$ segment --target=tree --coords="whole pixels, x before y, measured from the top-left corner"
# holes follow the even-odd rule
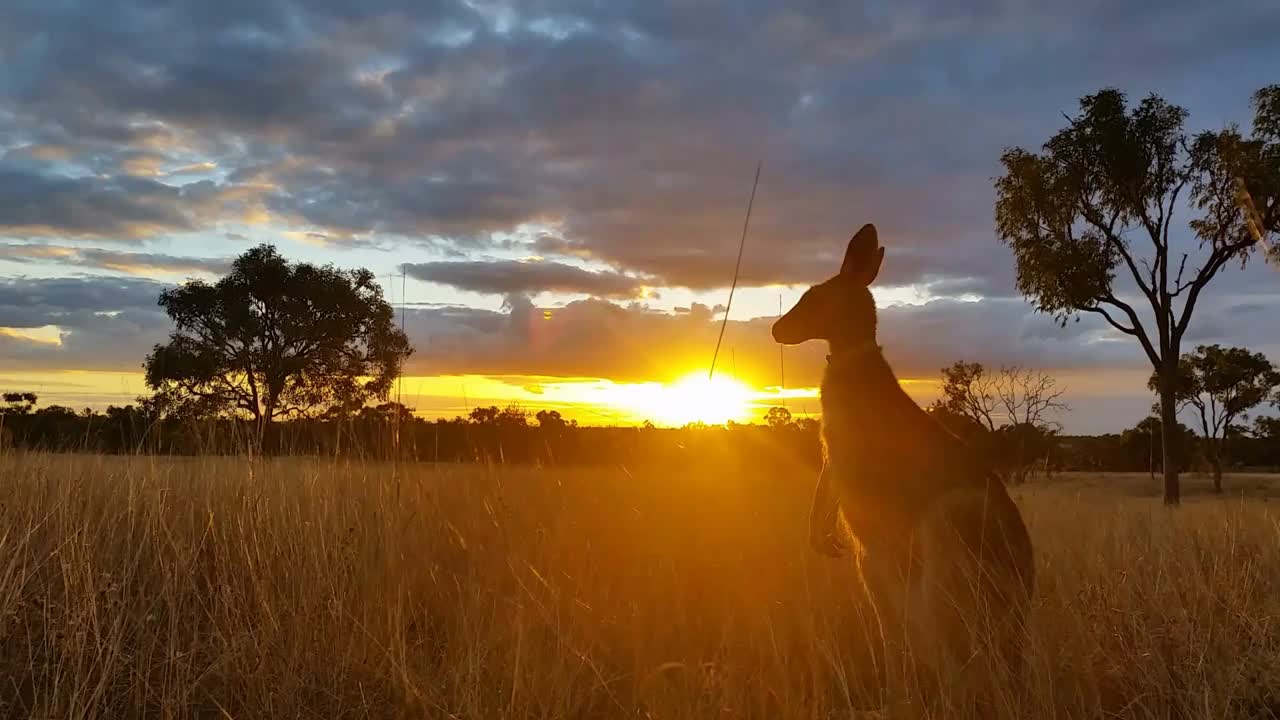
[[[5,427],[6,416],[19,419],[29,415],[38,401],[38,397],[35,393],[27,392],[5,392],[0,394],[0,400],[5,404],[0,407],[0,448],[6,448],[15,444],[13,429]]]
[[[1042,311],[1064,324],[1082,313],[1096,314],[1118,331],[1137,339],[1159,379],[1160,413],[1165,426],[1177,422],[1176,388],[1181,343],[1203,289],[1229,262],[1245,263],[1264,235],[1280,231],[1280,85],[1255,93],[1253,135],[1246,140],[1235,127],[1190,137],[1185,129],[1186,111],[1151,94],[1130,111],[1124,94],[1112,88],[1081,98],[1079,115],[1046,142],[1040,155],[1015,147],[1002,154],[1003,175],[996,179],[995,221],[999,237],[1016,255],[1018,289]],[[1189,263],[1190,253],[1180,251],[1170,229],[1185,192],[1200,214],[1189,222],[1203,257]],[[1164,461],[1164,502],[1177,505],[1181,496],[1176,462]],[[1178,451],[1169,444],[1161,450],[1169,461]],[[1253,208],[1247,222],[1242,204]]]
[[[568,425],[558,410],[541,410],[536,413],[535,418],[540,429],[555,431],[563,431]]]
[[[157,345],[144,363],[147,385],[177,414],[246,416],[254,421],[259,444],[274,421],[338,407],[358,407],[373,399],[385,400],[411,349],[405,334],[394,325],[394,313],[370,271],[362,269],[348,271],[305,263],[288,263],[271,245],[260,245],[237,257],[229,274],[214,284],[196,280],[162,292],[159,303],[176,325],[167,344]]]
[[[1198,346],[1194,352],[1183,355],[1179,363],[1179,373],[1175,388],[1180,411],[1190,406],[1196,410],[1207,449],[1207,456],[1213,471],[1214,492],[1221,493],[1225,439],[1237,428],[1235,422],[1247,420],[1247,412],[1267,401],[1274,388],[1280,384],[1280,374],[1265,355],[1237,347],[1224,348],[1216,344]],[[1159,386],[1159,376],[1153,373],[1148,385],[1155,391]]]
[[[1280,417],[1263,416],[1255,417],[1254,426],[1251,430],[1251,434],[1255,437],[1268,439],[1274,442],[1280,442]],[[1270,400],[1271,405],[1276,409],[1280,409],[1280,389],[1277,390]],[[1280,103],[1280,97],[1278,97],[1276,102]]]
[[[506,428],[523,428],[528,426],[529,413],[517,404],[513,403],[504,408],[500,414],[496,417],[496,421],[499,426]]]
[[[973,443],[991,432],[985,426],[966,415],[958,413],[947,407],[938,400],[926,409],[934,419],[955,436]]]
[[[38,399],[37,394],[30,392],[6,392],[0,395],[0,400],[4,401],[4,407],[0,407],[0,415],[19,415],[24,416],[29,414],[37,403]]]
[[[415,420],[414,409],[397,402],[385,402],[374,406],[364,406],[358,411],[357,418],[362,421],[390,424],[397,423],[406,424]]]
[[[972,437],[979,429],[993,432],[997,427],[995,415],[999,404],[995,393],[995,379],[988,375],[983,364],[958,361],[951,366],[942,369],[942,395],[933,405],[935,416],[958,427],[952,430],[961,430],[956,433],[962,437]],[[977,427],[964,428],[959,417]]]
[[[769,427],[775,429],[781,429],[790,426],[792,422],[792,414],[787,408],[776,406],[769,408],[764,419]]]
[[[1047,455],[1060,425],[1049,416],[1070,409],[1061,399],[1064,393],[1053,377],[1043,372],[1017,366],[1003,367],[993,376],[982,364],[960,361],[942,370],[942,395],[930,408],[932,415],[953,433],[993,456],[1006,480],[1014,485],[1026,481],[1034,461]]]
[[[528,413],[517,405],[512,404],[501,410],[497,406],[481,407],[474,408],[468,416],[473,424],[495,426],[503,428],[522,428],[528,426]]]

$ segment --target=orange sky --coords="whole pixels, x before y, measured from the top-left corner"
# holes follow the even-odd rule
[[[466,416],[472,407],[516,404],[530,411],[553,409],[582,424],[639,424],[648,419],[660,425],[680,425],[696,421],[713,423],[759,421],[771,406],[785,406],[798,416],[819,412],[816,388],[753,388],[722,373],[708,382],[705,373],[699,372],[673,382],[616,382],[602,379],[525,376],[493,376],[465,375],[404,377],[400,390],[401,401],[425,418]],[[0,374],[0,387],[35,391],[41,398],[41,405],[62,404],[77,408],[129,404],[146,391],[141,373],[86,371],[14,372]]]
[[[515,404],[533,413],[541,409],[556,409],[565,417],[587,425],[638,424],[650,419],[654,424],[679,426],[691,422],[760,422],[770,407],[783,406],[798,417],[820,415],[817,387],[752,387],[721,372],[709,383],[704,371],[697,371],[671,382],[620,382],[601,379],[511,375],[505,376],[458,375],[405,377],[399,390],[402,401],[424,418],[466,416],[473,407]],[[38,392],[42,405],[58,404],[99,409],[132,403],[145,389],[141,373],[90,371],[23,371],[0,373],[0,387]],[[1114,387],[1142,383],[1146,375],[1139,371],[1125,373],[1067,372],[1058,375],[1058,380],[1072,389],[1075,397],[1097,402],[1114,396]],[[936,378],[901,379],[904,390],[923,406],[937,398],[939,386]]]

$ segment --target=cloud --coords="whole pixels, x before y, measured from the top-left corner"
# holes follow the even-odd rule
[[[10,167],[0,166],[0,232],[15,236],[53,236],[138,238],[163,232],[192,230],[197,226],[180,208],[180,189],[157,182],[130,177],[108,178],[72,178],[26,172]]]
[[[19,337],[0,335],[0,354],[6,358],[6,368],[13,370],[43,371],[58,370],[83,370],[129,372],[141,372],[144,357],[155,344],[164,342],[168,333],[164,317],[151,312],[127,311],[113,314],[87,315],[69,318],[76,325],[61,327],[59,344],[55,344]]]
[[[610,271],[595,271],[556,262],[536,262],[498,261],[486,262],[464,261],[443,261],[403,265],[402,269],[416,279],[474,292],[506,295],[548,292],[589,295],[608,298],[637,298],[643,296],[645,285],[655,283],[653,278],[645,279]]]
[[[409,312],[406,325],[417,350],[408,373],[517,375],[524,374],[557,377],[602,377],[615,380],[673,379],[693,370],[706,370],[719,329],[719,316],[710,308],[699,304],[675,313],[660,312],[639,303],[622,305],[594,299],[574,302],[559,308],[541,308],[523,299],[502,312],[462,307],[420,308]],[[982,362],[991,367],[1017,364],[1063,374],[1150,373],[1150,367],[1137,342],[1090,318],[1061,327],[1019,298],[990,298],[977,302],[941,298],[919,305],[893,305],[879,310],[879,341],[900,378],[935,378],[941,368],[959,360]],[[771,318],[729,322],[719,366],[759,385],[777,384],[780,374],[777,346],[770,337]],[[825,343],[813,342],[785,349],[787,383],[792,386],[816,386],[820,381],[827,351]],[[1229,341],[1265,352],[1280,362],[1280,319],[1263,319],[1232,331]],[[1205,296],[1202,319],[1206,327],[1221,326],[1234,301],[1228,296]],[[1116,393],[1146,395],[1144,387],[1114,389]],[[1208,333],[1207,341],[1223,341],[1220,334]]]
[[[124,311],[153,310],[160,315],[157,303],[161,292],[167,285],[153,281],[134,278],[105,277],[101,278],[52,278],[48,279],[14,278],[0,280],[0,327],[21,328],[34,328],[52,325],[76,327],[92,323],[93,319]]]
[[[1244,118],[1249,91],[1271,79],[1263,70],[1280,58],[1273,40],[1280,10],[1242,1],[1220,9],[1183,2],[1162,8],[1150,32],[1118,35],[1147,3],[1038,6],[983,1],[799,8],[752,0],[731,14],[717,7],[666,3],[375,1],[347,7],[340,3],[169,3],[159,12],[142,0],[95,4],[56,4],[19,0],[0,9],[0,47],[5,47],[0,96],[14,111],[0,122],[0,139],[61,151],[27,155],[41,166],[18,208],[0,210],[0,228],[11,232],[131,237],[190,229],[248,212],[338,241],[376,234],[482,251],[521,225],[552,226],[571,255],[690,288],[721,287],[731,274],[752,167],[763,159],[765,170],[741,272],[744,284],[809,283],[828,275],[846,237],[863,222],[874,221],[913,261],[895,264],[889,283],[968,276],[1011,287],[1011,262],[992,237],[990,182],[1002,146],[1042,142],[1077,96],[1104,84],[1166,92],[1209,122]],[[124,184],[215,168],[231,186],[249,185],[257,199],[183,210],[170,184]],[[70,163],[95,170],[128,167],[146,177],[49,181],[54,165]]]
[[[0,281],[0,328],[27,330],[58,327],[58,344],[28,337],[23,333],[0,335],[0,356],[6,357],[6,368],[31,370],[72,369],[138,371],[147,351],[167,336],[171,325],[156,303],[164,284],[135,278],[59,278],[47,279],[13,278]]]
[[[177,186],[131,175],[105,176],[68,176],[35,171],[0,160],[0,234],[18,237],[67,237],[118,240],[139,240],[163,234],[194,231],[217,221],[252,218],[260,206],[251,187],[221,185],[205,180]]]
[[[681,314],[604,301],[636,299],[643,287],[720,288],[731,282],[753,169],[765,165],[743,254],[740,286],[812,283],[835,273],[849,235],[864,222],[876,222],[887,250],[881,284],[926,286],[934,302],[882,311],[883,342],[901,373],[922,376],[957,358],[1068,368],[1136,368],[1144,362],[1132,341],[1089,321],[1060,330],[1015,298],[1013,259],[993,238],[991,179],[1006,145],[1036,147],[1060,127],[1079,95],[1114,84],[1137,96],[1152,90],[1189,107],[1195,128],[1247,120],[1249,92],[1275,80],[1280,5],[1246,2],[1024,3],[986,0],[795,4],[747,0],[729,11],[715,3],[465,0],[278,1],[118,0],[97,3],[12,0],[0,4],[0,238],[49,241],[0,246],[12,261],[133,273],[218,271],[222,260],[169,255],[137,245],[192,233],[217,244],[194,254],[233,255],[265,223],[271,235],[311,241],[310,256],[357,247],[361,258],[406,265],[419,278],[509,298],[505,312],[438,306],[411,311],[420,371],[639,377],[707,363],[716,314],[701,305]],[[158,287],[97,278],[87,285],[15,280],[0,287],[0,313],[19,327],[63,327],[63,345],[36,349],[8,337],[0,355],[50,367],[108,362],[134,368],[167,321],[153,305]],[[1267,348],[1280,333],[1260,307],[1274,306],[1274,275],[1252,267],[1223,276],[1202,300],[1192,338]],[[731,363],[762,382],[774,376],[776,353],[764,321],[730,323]],[[815,383],[824,351],[817,345],[789,350],[796,383]],[[529,298],[542,290],[597,296],[553,310],[548,320]],[[131,253],[77,246],[78,239],[135,244]]]
[[[523,299],[502,312],[460,307],[411,310],[406,324],[417,348],[409,373],[529,374],[556,377],[602,377],[615,380],[671,379],[708,366],[720,325],[713,309],[697,304],[678,313],[661,312],[636,303],[625,306],[595,299],[573,302],[561,308],[542,309]],[[937,300],[921,305],[894,305],[880,311],[880,342],[902,378],[936,377],[939,368],[961,359],[994,365],[1011,364],[1066,370],[1112,367],[1139,368],[1146,362],[1136,344],[1116,341],[1100,327],[1082,324],[1055,331],[1051,319],[1033,313],[1025,303],[1012,298],[979,302]],[[770,336],[771,318],[729,322],[720,367],[762,386],[779,382],[778,348]],[[816,386],[820,381],[827,351],[824,343],[814,342],[786,350],[787,382],[794,386]]]
[[[144,276],[160,273],[169,274],[222,274],[229,269],[231,262],[228,258],[195,258],[156,253],[128,252],[97,248],[89,248],[33,243],[0,243],[0,259],[22,263],[41,262],[86,267]]]

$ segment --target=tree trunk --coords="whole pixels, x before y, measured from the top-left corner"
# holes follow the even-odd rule
[[[275,427],[274,423],[282,390],[280,383],[269,380],[264,384],[266,388],[265,405],[260,429],[259,444],[259,453],[264,456],[271,456],[276,454],[278,442],[274,432]]]
[[[1215,494],[1221,494],[1223,490],[1222,480],[1223,472],[1222,447],[1223,440],[1211,440],[1210,459],[1213,475],[1213,490]]]
[[[264,415],[260,428],[258,442],[258,454],[261,456],[269,456],[275,454],[273,445],[274,439],[273,429],[274,427],[274,421],[270,414]]]
[[[1175,362],[1166,362],[1160,376],[1160,397],[1162,444],[1162,464],[1164,488],[1164,504],[1172,506],[1180,504],[1180,483],[1177,462],[1178,425],[1175,389],[1175,381],[1177,369]]]
[[[1154,486],[1156,480],[1155,476],[1154,443],[1154,439],[1153,430],[1149,430],[1148,435],[1148,470],[1151,482]]]

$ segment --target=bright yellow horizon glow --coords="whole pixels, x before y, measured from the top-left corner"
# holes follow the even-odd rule
[[[817,412],[817,388],[803,387],[781,389],[776,387],[756,388],[727,374],[717,373],[714,379],[708,379],[705,369],[691,372],[672,381],[617,381],[595,378],[569,378],[536,376],[408,376],[402,383],[403,402],[425,418],[466,414],[475,406],[516,404],[528,410],[553,409],[560,411],[565,418],[591,425],[634,425],[649,421],[661,426],[681,426],[696,422],[717,425],[729,422],[760,422],[769,407],[787,405],[798,418]],[[454,403],[450,410],[436,403],[446,397]]]
[[[637,425],[649,420],[660,426],[681,426],[696,422],[717,425],[729,422],[760,423],[770,406],[787,406],[797,418],[815,415],[820,411],[816,387],[758,387],[720,371],[710,381],[703,369],[669,381],[616,381],[598,378],[515,375],[449,375],[404,377],[392,394],[426,420],[467,416],[474,407],[516,405],[532,413],[543,409],[559,411],[563,417],[587,425]],[[141,372],[15,370],[0,372],[0,391],[35,391],[40,397],[39,407],[58,404],[80,409],[87,406],[100,411],[111,405],[128,405],[147,392]]]
[[[401,401],[423,419],[466,417],[476,407],[515,405],[532,414],[540,410],[556,410],[566,419],[592,426],[634,426],[649,421],[662,426],[682,426],[696,421],[715,426],[729,422],[761,423],[770,407],[786,407],[796,419],[821,415],[818,387],[757,385],[723,372],[708,381],[705,369],[690,372],[673,380],[612,380],[599,378],[512,374],[506,375],[407,375],[391,393],[391,399]],[[41,407],[57,404],[77,410],[87,407],[100,411],[110,405],[125,406],[148,392],[141,372],[78,370],[0,369],[0,391],[37,392]],[[1110,398],[1118,386],[1130,386],[1144,378],[1139,371],[1113,371],[1100,375],[1090,370],[1058,373],[1077,396]],[[935,378],[901,378],[900,385],[923,408],[938,397],[939,381]]]
[[[741,381],[726,375],[709,376],[701,371],[690,373],[669,384],[652,383],[616,384],[614,397],[606,399],[609,404],[624,410],[635,417],[648,419],[658,424],[672,426],[683,426],[691,423],[724,424],[730,421],[745,422],[752,419],[754,404],[760,394]]]

